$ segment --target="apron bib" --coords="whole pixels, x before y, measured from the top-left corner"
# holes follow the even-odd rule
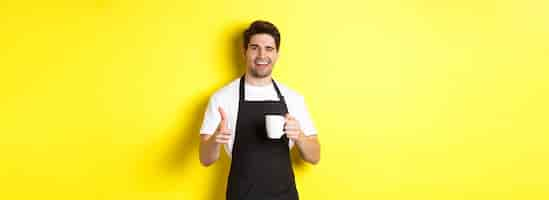
[[[245,101],[245,81],[244,76],[240,79],[239,96],[239,104],[235,134],[235,139],[232,151],[232,159],[227,187],[226,200],[298,200],[298,195],[295,182],[288,144],[289,140],[285,135],[280,139],[271,139],[267,138],[264,114],[276,114],[285,115],[288,111],[284,98],[274,80],[272,81],[280,101]]]

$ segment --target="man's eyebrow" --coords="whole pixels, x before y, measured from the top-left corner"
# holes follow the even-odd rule
[[[253,44],[251,43],[247,46],[259,47],[261,45],[257,44]],[[265,48],[274,48],[274,46],[268,45],[266,45]]]

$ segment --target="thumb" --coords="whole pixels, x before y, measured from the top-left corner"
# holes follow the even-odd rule
[[[221,129],[226,129],[227,127],[227,122],[226,117],[227,119],[225,111],[222,109],[224,108],[218,107],[218,110],[220,114],[221,118],[220,125],[219,125]]]
[[[295,118],[288,113],[285,114],[285,119],[288,120],[293,119]]]

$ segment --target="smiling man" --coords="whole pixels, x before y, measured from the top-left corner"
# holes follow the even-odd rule
[[[320,157],[320,147],[316,132],[302,96],[272,78],[272,71],[279,56],[280,40],[280,34],[278,30],[272,23],[265,21],[254,21],[244,32],[243,54],[246,62],[246,72],[241,78],[237,79],[215,92],[210,98],[201,129],[200,160],[204,166],[209,166],[218,160],[222,145],[231,159],[231,166],[228,180],[226,198],[230,200],[295,200],[299,199],[290,156],[290,148],[297,146],[302,159],[313,164],[318,164]],[[265,119],[265,114],[279,114],[285,117],[284,130],[285,135],[280,139],[271,139],[267,137]]]

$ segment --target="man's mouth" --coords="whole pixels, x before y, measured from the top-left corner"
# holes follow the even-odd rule
[[[255,65],[261,66],[265,66],[271,63],[269,59],[256,59],[254,62]]]

